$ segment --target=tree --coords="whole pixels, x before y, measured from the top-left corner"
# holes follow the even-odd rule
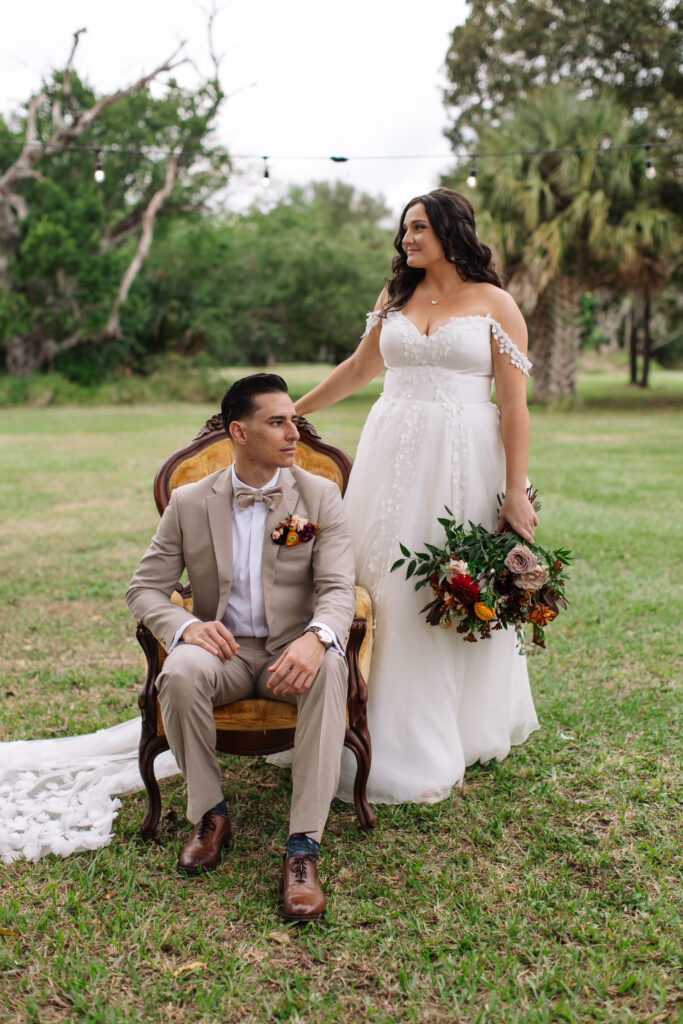
[[[470,0],[470,12],[464,24],[455,28],[445,64],[452,86],[444,99],[453,116],[453,124],[447,133],[455,149],[473,143],[487,124],[497,124],[506,111],[534,91],[562,82],[568,82],[582,97],[597,96],[607,90],[630,112],[641,111],[669,135],[675,134],[683,112],[683,75],[681,71],[681,49],[683,42],[683,5],[665,0],[590,0],[502,0]]]
[[[73,349],[92,349],[100,358],[121,358],[130,343],[125,321],[129,315],[131,287],[148,255],[158,215],[199,209],[225,180],[229,168],[225,152],[207,141],[222,95],[215,56],[212,71],[194,90],[181,86],[172,73],[182,62],[177,53],[131,85],[99,98],[77,75],[73,65],[80,32],[76,32],[68,63],[27,104],[25,114],[0,127],[13,140],[16,156],[0,177],[0,330],[8,373],[23,375],[55,361]],[[99,186],[92,178],[98,154],[107,176]],[[164,93],[159,99],[152,93],[151,85],[163,79]]]
[[[475,198],[480,236],[491,240],[508,279],[508,286],[529,318],[535,400],[566,395],[574,390],[581,329],[581,296],[584,290],[607,286],[616,292],[627,288],[634,293],[639,316],[645,315],[652,297],[665,283],[665,260],[678,249],[678,219],[659,204],[657,189],[645,176],[645,149],[638,148],[644,131],[615,103],[606,98],[582,100],[560,85],[529,96],[496,127],[482,131],[481,151],[520,154],[481,161]],[[612,148],[600,147],[607,138]]]
[[[295,187],[270,210],[255,206],[244,215],[199,216],[170,224],[146,271],[137,283],[134,298],[147,309],[146,323],[139,337],[143,350],[161,352],[171,350],[203,356],[213,363],[259,364],[344,358],[357,344],[366,312],[373,307],[390,264],[392,234],[378,224],[389,213],[382,202],[342,185],[313,184],[305,188]]]

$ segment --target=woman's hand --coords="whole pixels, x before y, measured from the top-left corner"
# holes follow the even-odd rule
[[[534,538],[534,529],[538,524],[539,520],[526,492],[519,490],[506,492],[499,514],[497,532],[503,532],[508,526],[526,541],[533,542]]]

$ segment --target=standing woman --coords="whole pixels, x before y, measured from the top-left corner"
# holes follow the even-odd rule
[[[503,758],[538,726],[528,680],[525,657],[518,652],[514,631],[501,630],[487,640],[466,644],[458,633],[428,626],[419,612],[426,599],[399,573],[390,574],[390,567],[400,555],[399,541],[413,550],[443,543],[443,529],[437,522],[447,505],[459,523],[471,521],[494,531],[506,520],[520,536],[531,542],[538,520],[525,492],[530,425],[526,403],[527,333],[522,314],[493,269],[490,249],[477,239],[472,205],[454,190],[439,189],[409,201],[396,234],[392,278],[379,297],[358,348],[319,385],[296,403],[297,413],[306,415],[341,400],[365,385],[386,367],[384,390],[364,425],[345,500],[356,559],[358,582],[372,593],[377,625],[369,687],[368,712],[373,754],[367,796],[374,802],[434,802],[444,799],[472,762]],[[351,800],[355,767],[350,758],[343,768],[339,796]],[[499,514],[496,495],[506,494]],[[495,380],[497,406],[490,401]]]

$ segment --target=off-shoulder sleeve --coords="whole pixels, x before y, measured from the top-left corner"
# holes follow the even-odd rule
[[[366,326],[362,338],[366,337],[369,333],[377,324],[381,324],[382,319],[379,311],[372,311],[366,314]]]
[[[507,354],[512,365],[519,369],[528,377],[532,364],[525,354],[524,355],[498,322],[489,315],[487,319],[500,354]]]

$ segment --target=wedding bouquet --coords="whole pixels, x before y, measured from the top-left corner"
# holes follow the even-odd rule
[[[565,590],[568,575],[566,568],[572,560],[571,553],[563,549],[547,550],[539,545],[525,542],[515,532],[492,533],[479,524],[456,525],[451,511],[446,507],[447,518],[438,518],[446,533],[445,545],[441,548],[425,543],[426,551],[413,553],[400,543],[403,556],[394,563],[391,572],[406,564],[406,579],[414,577],[416,590],[430,585],[435,598],[421,610],[428,624],[448,629],[456,622],[456,630],[469,642],[490,638],[492,631],[514,627],[522,650],[526,623],[533,626],[533,643],[545,648],[544,628],[567,606]],[[536,493],[529,490],[529,498],[537,509]]]

